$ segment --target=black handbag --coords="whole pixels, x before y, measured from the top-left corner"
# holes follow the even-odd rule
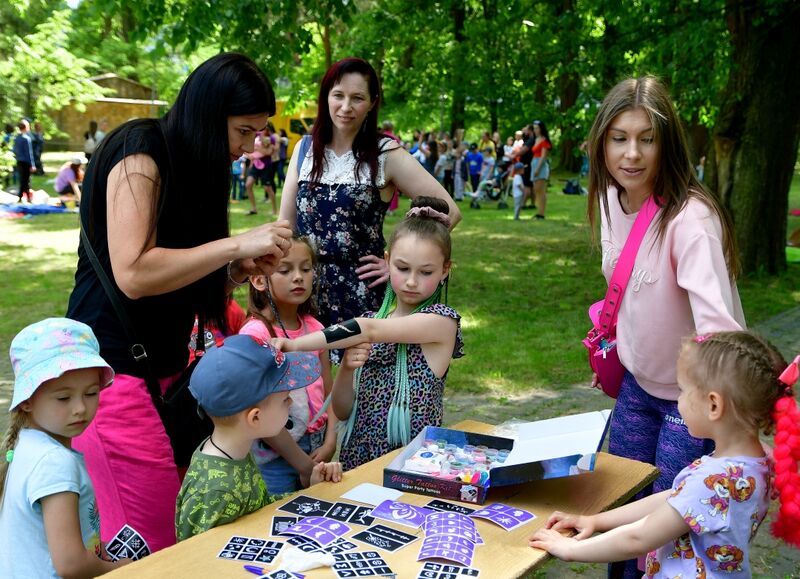
[[[203,440],[212,434],[213,423],[202,411],[188,388],[191,374],[205,351],[205,333],[203,316],[199,314],[195,358],[162,395],[160,384],[152,368],[143,344],[136,337],[132,323],[106,273],[103,269],[91,245],[81,222],[80,234],[88,257],[115,311],[126,334],[132,345],[131,350],[132,357],[143,370],[144,379],[154,405],[160,417],[170,441],[176,466],[180,468],[188,467],[193,453]]]

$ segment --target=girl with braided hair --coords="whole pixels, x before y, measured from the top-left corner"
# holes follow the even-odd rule
[[[346,420],[340,458],[345,469],[349,470],[405,445],[427,425],[439,426],[442,422],[444,387],[451,359],[463,356],[459,313],[444,304],[450,267],[451,243],[446,202],[437,198],[417,197],[407,215],[395,229],[389,242],[386,260],[389,265],[390,280],[381,309],[293,340],[275,339],[272,343],[284,351],[309,351],[321,349],[348,348],[334,383],[332,401],[334,413],[342,420]]]
[[[776,429],[774,454],[775,484],[781,504],[772,527],[773,534],[800,549],[800,475],[797,468],[800,457],[800,417],[792,388],[798,377],[799,356],[788,366],[779,352],[765,340],[747,331],[704,334],[684,341],[678,360],[679,411],[693,437],[713,439],[717,449],[683,469],[674,480],[671,488],[617,509],[591,516],[554,512],[543,529],[531,536],[530,544],[565,560],[592,562],[617,561],[647,554],[646,577],[715,577],[720,576],[751,577],[748,547],[769,509],[771,465],[758,436]],[[569,539],[558,531],[575,528],[577,535]],[[595,531],[608,531],[596,537],[590,538]]]

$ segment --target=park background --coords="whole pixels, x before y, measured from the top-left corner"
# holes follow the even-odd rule
[[[784,0],[637,1],[624,3],[599,0],[546,2],[446,0],[440,2],[331,0],[212,0],[86,0],[79,2],[12,0],[0,3],[0,120],[12,122],[24,115],[41,122],[52,139],[60,136],[53,112],[66,105],[81,107],[104,93],[90,78],[110,71],[153,88],[153,97],[170,103],[191,68],[221,50],[239,50],[255,58],[273,80],[279,97],[298,107],[315,98],[319,79],[331,61],[353,54],[366,58],[377,68],[384,84],[381,120],[390,119],[404,138],[415,129],[452,132],[464,128],[467,140],[475,141],[483,130],[498,130],[503,140],[523,125],[540,118],[551,128],[556,169],[550,183],[547,222],[513,221],[510,213],[487,203],[479,212],[462,205],[464,220],[454,232],[454,269],[449,301],[462,314],[467,356],[454,363],[447,384],[446,423],[468,417],[495,423],[511,418],[536,419],[607,407],[610,400],[588,388],[589,374],[580,340],[587,330],[586,307],[605,293],[598,252],[585,219],[586,197],[559,195],[564,179],[574,177],[580,161],[578,145],[585,138],[603,94],[624,76],[648,73],[661,77],[669,86],[691,139],[693,160],[706,156],[706,181],[734,214],[745,274],[738,282],[748,324],[775,339],[787,357],[800,350],[800,264],[787,261],[786,240],[800,224],[787,210],[800,207],[800,174],[796,165],[800,119],[800,3]],[[0,346],[5,353],[14,334],[31,321],[64,313],[76,266],[77,216],[69,214],[0,221]],[[800,576],[797,553],[771,540],[763,528],[752,556],[758,576]],[[46,176],[33,178],[33,186],[51,192],[55,170],[74,153],[45,153]],[[557,564],[544,572],[551,576],[604,576],[600,566]],[[265,205],[257,217],[246,217],[244,205],[230,206],[234,234],[270,217]],[[7,395],[13,377],[7,356],[0,357],[0,396]],[[387,233],[400,217],[386,218]]]

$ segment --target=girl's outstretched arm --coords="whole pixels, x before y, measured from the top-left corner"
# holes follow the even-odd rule
[[[542,529],[535,533],[530,542],[531,547],[542,549],[559,558],[566,561],[597,562],[610,562],[626,560],[641,556],[676,539],[689,531],[690,527],[668,503],[664,502],[657,509],[639,520],[620,526],[600,535],[582,540],[566,537],[552,529]]]
[[[418,313],[396,318],[377,319],[359,317],[330,326],[321,331],[310,333],[293,340],[277,338],[270,341],[274,346],[285,352],[348,348],[364,342],[377,343],[429,344],[453,341],[457,328],[457,320],[434,314]]]
[[[71,492],[60,492],[40,499],[47,542],[55,571],[60,576],[66,579],[96,577],[132,561],[125,559],[115,562],[103,561],[95,554],[86,549],[82,538],[78,513],[79,507],[78,494]]]
[[[348,419],[351,413],[354,401],[353,376],[356,369],[364,365],[369,356],[371,348],[371,344],[367,343],[362,343],[346,350],[343,357],[341,367],[334,382],[331,406],[336,417],[340,420],[344,420]]]
[[[555,531],[567,529],[574,529],[578,531],[574,538],[579,540],[590,537],[596,532],[604,532],[639,520],[656,510],[665,503],[672,491],[666,490],[659,493],[645,497],[637,501],[612,510],[594,515],[579,515],[555,511],[545,524],[545,529],[551,529]]]

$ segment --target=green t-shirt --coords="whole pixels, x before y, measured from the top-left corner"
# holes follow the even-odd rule
[[[259,470],[250,453],[245,459],[233,460],[201,453],[202,444],[194,453],[176,501],[176,535],[179,542],[217,526],[234,521],[245,515],[255,511],[278,499],[268,495],[266,486]]]

